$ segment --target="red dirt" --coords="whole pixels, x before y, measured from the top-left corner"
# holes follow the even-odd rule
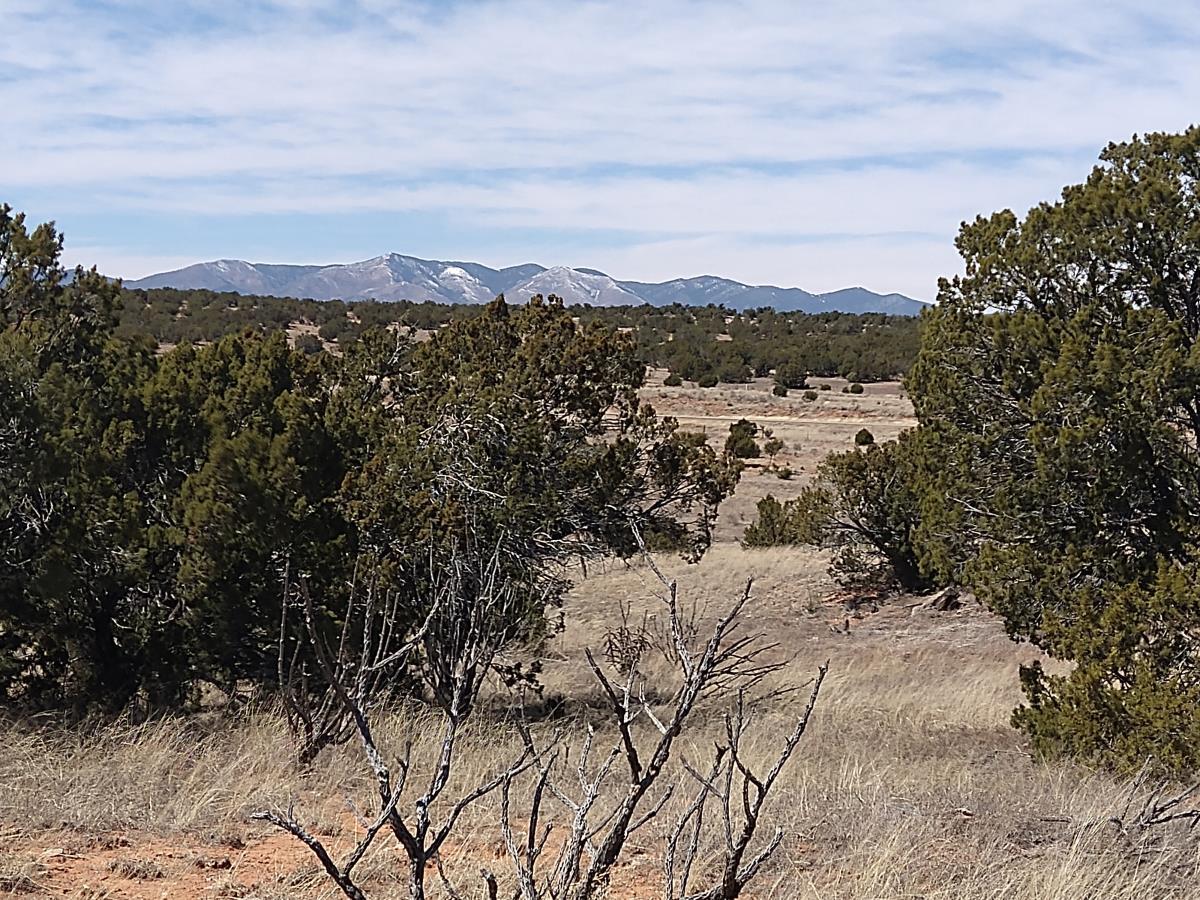
[[[0,826],[0,853],[5,859],[30,861],[23,868],[29,881],[13,884],[0,880],[0,896],[39,897],[67,897],[83,900],[207,900],[218,898],[303,897],[330,893],[331,884],[324,879],[315,858],[307,848],[288,835],[264,831],[243,842],[240,838],[208,841],[182,836],[170,839],[138,833],[86,836],[74,831],[27,833]],[[646,900],[660,895],[657,855],[632,849],[628,859],[614,877],[610,896],[627,900]],[[443,853],[448,871],[478,873],[481,864],[501,872],[506,861],[499,852],[476,847],[467,851],[455,847]],[[349,850],[354,836],[321,837],[336,859]],[[382,835],[372,855],[399,853]],[[400,877],[405,870],[404,861],[397,857],[394,870]],[[431,886],[432,896],[439,896],[438,888]],[[431,868],[430,882],[437,882]]]
[[[147,835],[106,835],[87,838],[75,832],[53,832],[0,838],[0,846],[7,857],[34,861],[27,875],[36,887],[22,891],[24,896],[62,896],[132,900],[180,898],[246,897],[256,888],[284,884],[289,876],[311,869],[314,860],[307,848],[283,834],[267,834],[244,843],[234,838],[223,844],[181,838],[166,840]]]

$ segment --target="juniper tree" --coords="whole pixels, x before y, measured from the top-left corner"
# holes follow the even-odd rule
[[[52,225],[30,230],[4,206],[0,221],[0,699],[32,705],[119,708],[137,696],[153,704],[180,704],[201,679],[232,688],[242,681],[261,685],[275,679],[283,572],[302,577],[320,597],[317,628],[338,629],[338,611],[359,578],[420,595],[413,555],[472,511],[481,533],[510,554],[508,573],[527,574],[529,626],[556,597],[566,561],[600,553],[633,553],[632,525],[698,555],[707,546],[717,506],[736,482],[737,468],[638,400],[644,372],[630,339],[599,323],[579,328],[561,303],[539,300],[513,313],[501,300],[418,345],[393,330],[372,329],[337,355],[289,350],[283,335],[248,331],[200,347],[184,343],[162,356],[145,336],[122,337],[113,326],[120,285],[79,268],[70,277],[59,263],[62,243]],[[488,503],[445,488],[453,462],[469,465],[469,489]]]
[[[1039,746],[1131,766],[1149,753],[1176,770],[1200,765],[1195,736],[1200,720],[1200,623],[1193,597],[1200,488],[1200,196],[1200,128],[1180,134],[1153,134],[1108,147],[1086,182],[1065,188],[1058,202],[1040,204],[1021,219],[1008,210],[965,224],[957,240],[966,274],[941,283],[938,306],[925,316],[922,352],[908,380],[927,453],[921,479],[925,491],[918,540],[927,570],[974,585],[988,604],[1003,615],[1011,632],[1074,664],[1068,675],[1053,677],[1034,667],[1022,673],[1029,704],[1015,716]]]

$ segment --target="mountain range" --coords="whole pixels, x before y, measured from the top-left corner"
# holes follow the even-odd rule
[[[230,260],[206,262],[124,283],[134,289],[164,288],[197,289],[324,300],[429,301],[452,304],[484,304],[503,292],[510,301],[523,302],[534,294],[557,295],[568,304],[590,304],[594,306],[683,305],[721,305],[735,311],[772,306],[776,311],[917,314],[927,304],[896,293],[881,295],[858,286],[819,295],[796,288],[746,284],[713,276],[682,278],[660,283],[619,281],[595,269],[527,264],[495,269],[477,263],[429,260],[393,253],[354,263],[329,265],[279,265]]]

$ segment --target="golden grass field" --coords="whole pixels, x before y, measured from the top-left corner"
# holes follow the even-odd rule
[[[848,612],[836,598],[821,554],[801,549],[744,550],[735,542],[758,497],[770,491],[787,496],[828,450],[847,448],[864,423],[882,440],[908,424],[911,412],[896,385],[869,386],[860,398],[829,391],[816,402],[774,397],[762,383],[744,388],[645,390],[656,408],[723,441],[729,423],[744,415],[772,427],[789,445],[778,461],[798,471],[790,482],[753,468],[722,516],[716,545],[698,566],[663,557],[658,564],[678,582],[681,599],[712,613],[755,579],[748,625],[769,635],[794,662],[784,678],[800,686],[828,659],[830,668],[812,723],[773,795],[769,814],[786,832],[782,847],[749,894],[756,898],[968,898],[1200,898],[1200,835],[1179,828],[1124,833],[1107,819],[1122,816],[1130,788],[1084,767],[1032,759],[1007,720],[1019,697],[1016,672],[1036,651],[1009,641],[997,621],[973,603],[945,613],[922,608],[914,598],[894,598],[873,611]],[[271,710],[246,710],[233,717],[220,711],[137,726],[113,726],[85,735],[30,724],[6,727],[0,737],[0,895],[90,898],[335,898],[304,846],[248,819],[253,810],[297,800],[297,813],[336,848],[351,845],[361,828],[347,797],[367,812],[373,797],[371,780],[352,744],[327,753],[303,775],[291,763],[283,720]],[[559,724],[579,730],[599,706],[598,694],[580,658],[620,621],[622,603],[635,618],[656,610],[661,586],[645,564],[613,563],[581,573],[563,611],[565,626],[542,650],[547,698],[564,702]],[[444,858],[465,896],[478,896],[480,865],[504,870],[494,797],[474,808]],[[659,853],[676,800],[637,839],[611,885],[612,898],[661,897]],[[467,787],[517,753],[518,739],[503,721],[484,714],[468,737],[454,779]],[[372,897],[406,897],[401,860],[385,839],[360,872]],[[395,710],[384,725],[384,745],[398,746],[405,733],[415,737],[417,768],[434,753],[437,738],[427,713]],[[760,714],[749,756],[766,760],[805,700],[802,690]],[[721,724],[718,707],[702,709],[679,754],[702,765]]]

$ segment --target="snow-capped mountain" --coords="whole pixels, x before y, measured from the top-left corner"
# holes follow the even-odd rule
[[[783,288],[771,286],[751,286],[727,279],[710,276],[679,279],[657,284],[628,283],[629,287],[656,305],[675,303],[690,305],[705,304],[724,305],[731,309],[742,310],[769,306],[779,310],[797,310],[814,311],[833,308],[824,305],[819,296],[797,288]]]
[[[197,264],[175,271],[149,276],[136,282],[127,282],[128,287],[182,287],[220,291],[232,291],[248,294],[276,295],[286,291],[289,286],[307,273],[317,271],[322,267],[260,264],[253,264],[239,260],[224,259],[211,262]]]
[[[512,301],[524,302],[534,294],[561,296],[566,303],[600,306],[665,305],[722,305],[732,310],[772,307],[779,311],[917,314],[926,304],[899,294],[880,295],[858,286],[824,294],[767,285],[749,285],[713,276],[682,278],[660,283],[620,281],[594,269],[557,266],[549,269],[532,263],[497,270],[477,263],[428,260],[393,253],[354,263],[319,266],[257,264],[238,260],[217,260],[128,282],[125,286],[136,289],[170,287],[331,300],[427,301],[460,304],[484,304],[503,292]]]
[[[356,263],[326,266],[300,276],[285,289],[289,295],[319,299],[373,299],[383,301],[402,300],[465,303],[485,303],[496,295],[489,287],[461,266],[440,262],[423,260],[398,254],[389,254]]]
[[[503,292],[512,300],[524,302],[534,295],[539,294],[546,296],[553,294],[563,298],[565,302],[576,304],[586,303],[595,306],[638,306],[647,303],[646,299],[630,291],[608,276],[593,270],[582,270],[559,266],[545,270]]]

